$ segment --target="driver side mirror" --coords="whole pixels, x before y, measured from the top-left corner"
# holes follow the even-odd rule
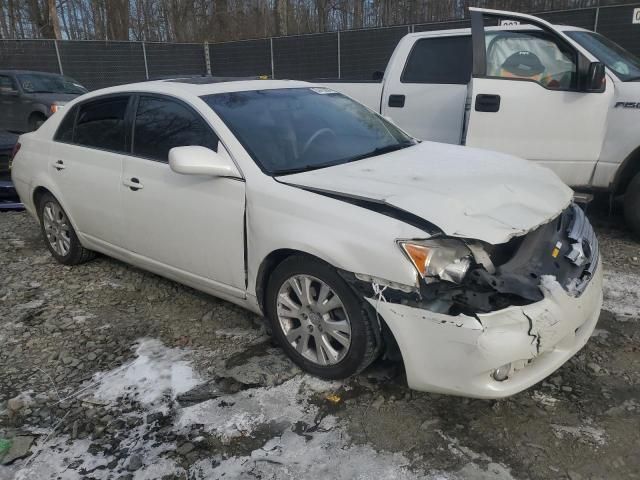
[[[604,92],[606,85],[606,78],[605,65],[600,62],[591,62],[581,85],[582,86],[581,91],[592,93],[599,93]]]
[[[242,178],[237,168],[231,159],[202,146],[183,146],[171,148],[168,155],[170,168],[176,173],[188,175],[204,175],[216,177],[223,177]]]

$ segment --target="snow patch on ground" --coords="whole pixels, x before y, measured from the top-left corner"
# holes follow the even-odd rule
[[[110,474],[107,470],[97,468],[107,465],[111,459],[102,455],[93,455],[86,452],[91,442],[89,439],[70,441],[66,435],[46,441],[46,437],[42,436],[36,445],[35,450],[38,455],[33,454],[22,468],[15,473],[14,480],[39,480],[53,478],[60,480],[79,480],[86,477],[82,472],[92,472],[90,477],[100,480],[108,478]],[[81,466],[77,469],[68,468],[73,463]]]
[[[603,287],[604,297],[603,309],[611,312],[615,314],[617,319],[622,321],[636,319],[640,318],[640,289],[638,285],[638,278],[637,274],[631,274],[617,271],[605,270]]]
[[[153,339],[141,339],[138,343],[136,349],[137,358],[109,372],[94,374],[93,381],[99,383],[93,395],[96,399],[112,402],[121,397],[130,396],[148,406],[162,407],[162,403],[176,398],[180,394],[186,392],[203,382],[185,359],[188,354],[186,350],[165,347],[160,341]]]
[[[551,426],[556,437],[561,440],[566,438],[568,436],[584,443],[591,444],[595,446],[604,446],[606,443],[606,433],[603,429],[587,424],[581,425],[577,427],[553,424]]]
[[[552,396],[544,393],[540,391],[535,391],[532,396],[533,400],[539,403],[544,406],[550,407],[554,407],[559,400]]]
[[[298,376],[277,386],[245,390],[232,395],[228,395],[204,402],[184,409],[177,423],[177,428],[185,428],[195,423],[203,424],[207,432],[217,434],[224,442],[236,437],[251,435],[258,426],[274,422],[282,424],[292,424],[298,421],[306,421],[312,424],[318,410],[316,406],[308,404],[305,400],[309,395],[304,392],[323,390],[329,390],[334,384],[316,379],[310,382],[303,376]]]
[[[255,478],[272,478],[296,480],[302,478],[327,478],[339,480],[364,479],[412,480],[417,479],[446,479],[451,477],[436,473],[431,475],[420,472],[413,472],[408,467],[411,462],[403,455],[398,453],[378,452],[368,445],[349,445],[347,435],[338,428],[334,417],[325,417],[311,437],[305,438],[290,430],[285,431],[282,435],[267,441],[263,447],[255,450],[248,456],[234,457],[224,460],[220,463],[209,460],[202,460],[193,465],[189,472],[190,476],[197,478],[231,478],[236,479]]]

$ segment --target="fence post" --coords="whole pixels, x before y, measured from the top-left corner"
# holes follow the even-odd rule
[[[60,75],[64,75],[63,70],[61,59],[61,58],[58,45],[58,40],[54,40],[54,44],[56,53],[59,70]]]
[[[338,29],[337,36],[337,63],[338,75],[338,79],[341,79],[341,39],[340,32]]]
[[[270,37],[270,51],[271,71],[271,79],[275,79],[274,59],[273,39],[273,37]]]
[[[208,76],[212,76],[211,64],[210,57],[209,43],[205,40],[203,47],[204,45],[204,53],[206,72]]]
[[[149,80],[149,75],[148,64],[147,59],[145,42],[144,41],[140,43],[142,43],[142,47],[144,62],[145,69],[146,79]]]
[[[594,32],[597,32],[599,19],[600,7],[598,6],[597,5],[596,10],[594,26]]]

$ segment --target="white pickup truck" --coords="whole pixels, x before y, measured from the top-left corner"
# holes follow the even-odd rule
[[[545,165],[576,191],[609,192],[613,196],[624,196],[625,217],[629,226],[640,236],[640,60],[610,40],[596,33],[575,27],[556,26],[534,16],[502,11],[471,8],[472,28],[407,34],[397,45],[381,81],[352,83],[342,81],[327,83],[329,87],[354,98],[391,119],[414,137],[426,140],[477,147],[513,154]]]

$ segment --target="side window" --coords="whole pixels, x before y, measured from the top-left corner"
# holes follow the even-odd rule
[[[422,39],[417,41],[410,54],[401,79],[402,83],[456,84],[466,84],[470,81],[472,68],[472,41],[470,36],[462,36],[460,37],[443,37]]]
[[[129,96],[115,96],[90,101],[80,106],[77,118],[74,136],[74,143],[84,146],[120,152],[126,152],[126,138],[125,117]]]
[[[487,58],[487,76],[494,77],[516,79],[524,79],[534,81],[548,89],[568,90],[576,87],[577,71],[575,53],[567,46],[547,33],[540,31],[531,32],[515,31],[490,31],[486,33]]]
[[[178,102],[170,99],[146,96],[141,96],[138,105],[135,120],[133,154],[163,162],[168,162],[168,153],[171,148],[179,146],[203,146],[215,151],[217,150],[218,139],[202,118],[190,109]]]
[[[11,77],[7,76],[0,75],[0,94],[11,93],[17,91],[17,89],[15,83]]]
[[[77,107],[74,107],[64,114],[65,115],[58,128],[54,137],[55,141],[70,143],[73,141],[73,134],[76,114],[77,112]]]

